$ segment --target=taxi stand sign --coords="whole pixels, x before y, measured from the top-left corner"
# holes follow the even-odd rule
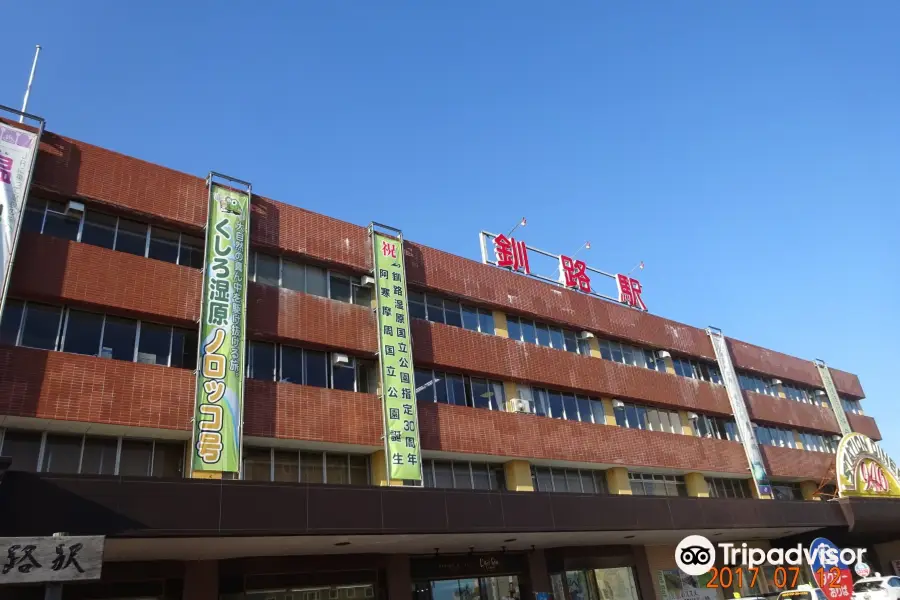
[[[422,481],[422,475],[411,334],[408,308],[402,233],[398,230],[374,223],[369,228],[373,246],[373,259],[378,332],[381,387],[384,415],[384,437],[388,480]],[[396,237],[376,231],[376,227],[396,233]]]
[[[550,283],[579,291],[586,294],[627,305],[642,311],[648,310],[641,296],[642,287],[639,281],[626,274],[613,274],[590,267],[585,262],[566,255],[556,255],[525,244],[525,242],[503,234],[496,234],[481,230],[479,237],[483,264],[488,264],[508,269]],[[558,264],[559,280],[531,272],[528,252],[554,259]],[[597,292],[593,287],[591,274],[615,280],[618,293],[618,298]],[[493,248],[488,249],[489,242]]]

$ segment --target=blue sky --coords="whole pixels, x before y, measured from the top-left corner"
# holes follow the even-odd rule
[[[373,2],[159,2],[6,3],[3,18],[21,26],[4,28],[0,103],[19,107],[35,43],[44,45],[30,110],[47,118],[49,129],[200,176],[213,169],[252,181],[258,193],[359,224],[375,220],[399,227],[409,239],[478,259],[477,231],[510,229],[523,214],[529,219],[521,237],[540,248],[571,253],[588,239],[593,248],[580,256],[601,270],[626,271],[643,259],[644,297],[652,312],[695,326],[718,325],[730,336],[858,373],[868,396],[863,408],[878,419],[889,452],[900,461],[900,431],[894,370],[900,356],[898,194],[900,183],[900,47],[898,3],[797,2]]]

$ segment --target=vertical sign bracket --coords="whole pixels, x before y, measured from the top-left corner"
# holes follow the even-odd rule
[[[819,374],[829,401],[842,435],[847,435],[854,432],[850,425],[829,369],[824,360],[818,359],[814,359],[814,363]]]

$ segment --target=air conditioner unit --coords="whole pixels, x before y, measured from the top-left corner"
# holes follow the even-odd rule
[[[531,409],[530,402],[527,400],[517,398],[513,398],[510,402],[512,412],[521,413],[532,413]]]
[[[656,353],[657,358],[662,359],[671,358],[671,354],[669,351],[665,350],[658,350]]]
[[[612,406],[615,408],[622,408],[626,405],[621,400],[615,399],[613,400],[612,401]]]
[[[347,355],[339,353],[332,353],[332,364],[336,366],[343,365],[350,365],[350,359]]]
[[[825,396],[826,394],[826,392],[822,390],[816,390],[815,393],[816,396]]]
[[[698,414],[693,412],[689,412],[688,411],[687,416],[689,420],[694,421],[698,420],[699,418]]]
[[[362,276],[360,282],[360,287],[371,287],[375,285],[375,279],[370,276]]]
[[[73,201],[70,200],[67,204],[65,212],[66,215],[77,216],[81,216],[84,212],[85,208],[83,202]]]
[[[775,378],[777,379],[772,379],[771,384],[774,385],[781,385],[783,384],[782,380]]]
[[[583,340],[591,339],[595,338],[595,335],[591,332],[587,331],[583,331],[578,334],[579,338]]]

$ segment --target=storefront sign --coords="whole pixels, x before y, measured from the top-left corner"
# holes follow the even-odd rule
[[[838,492],[839,497],[857,496],[877,498],[900,498],[900,471],[893,459],[887,456],[885,452],[868,437],[859,433],[851,433],[843,437],[839,443],[836,456],[837,466]]]
[[[837,422],[843,436],[853,432],[847,417],[842,403],[835,386],[829,369],[823,361],[817,359],[814,363],[818,371]]]
[[[18,240],[25,203],[30,187],[31,179],[38,151],[40,137],[43,130],[43,121],[41,121],[39,132],[33,133],[6,123],[0,123],[0,231],[0,269],[2,269],[2,282],[0,282],[0,311],[4,306],[14,255]]]
[[[420,558],[411,560],[411,574],[414,579],[435,579],[463,577],[474,577],[492,575],[513,574],[525,571],[522,554],[499,553],[497,554],[480,554],[437,556],[433,558]]]
[[[767,474],[757,439],[751,423],[744,399],[725,338],[720,330],[708,327],[707,332],[711,340],[732,410],[754,483],[760,498],[772,497],[772,487]]]
[[[104,541],[104,536],[58,536],[60,537],[0,538],[0,584],[17,584],[93,580],[99,579],[101,575]]]
[[[377,305],[377,317],[381,370],[381,385],[385,418],[385,449],[390,480],[421,481],[420,453],[412,353],[402,237],[391,237],[378,232],[371,230],[373,244]]]
[[[810,565],[818,587],[822,589],[830,600],[850,599],[852,595],[853,580],[849,566],[843,559],[839,548],[825,538],[816,538],[810,546],[810,555],[812,559]]]
[[[625,274],[612,274],[592,268],[583,261],[570,256],[552,254],[527,245],[522,241],[509,236],[481,231],[480,238],[483,263],[493,265],[582,292],[591,295],[618,302],[646,312],[647,308],[642,297],[642,286],[638,280]],[[528,252],[554,260],[558,279],[533,273]],[[594,285],[599,280],[606,281],[611,279],[616,283],[617,297],[603,294]]]
[[[200,343],[192,454],[192,466],[194,471],[240,472],[242,416],[245,366],[245,313],[247,270],[246,252],[249,239],[250,193],[210,182],[209,200],[200,331]]]

